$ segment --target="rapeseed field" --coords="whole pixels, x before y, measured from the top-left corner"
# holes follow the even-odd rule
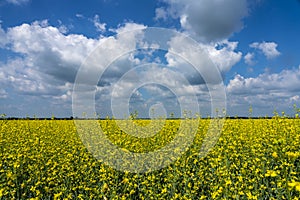
[[[138,174],[125,171],[119,171],[97,160],[87,149],[78,135],[74,121],[70,120],[0,120],[0,199],[295,199],[299,199],[300,195],[300,119],[291,119],[280,117],[275,117],[271,119],[226,119],[220,136],[216,144],[206,156],[201,156],[199,152],[205,135],[209,126],[209,119],[200,119],[196,135],[190,148],[172,164],[159,170]],[[167,120],[161,130],[151,138],[140,138],[129,136],[117,126],[114,120],[108,119],[98,121],[112,143],[124,149],[134,152],[147,152],[154,151],[172,141],[178,129],[180,120]],[[135,120],[140,125],[150,123],[146,120]]]

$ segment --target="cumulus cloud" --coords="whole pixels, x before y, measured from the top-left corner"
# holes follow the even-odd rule
[[[38,98],[35,102],[43,98],[51,105],[70,109],[72,93],[76,74],[83,61],[92,54],[96,59],[91,59],[86,67],[87,73],[83,72],[84,94],[91,95],[92,91],[96,90],[97,107],[102,111],[110,109],[110,97],[123,100],[129,94],[133,94],[132,100],[145,110],[149,109],[153,105],[166,105],[167,111],[171,110],[171,105],[175,105],[174,96],[170,90],[147,86],[142,89],[148,92],[148,97],[154,96],[157,98],[149,98],[143,93],[129,90],[142,81],[156,80],[163,85],[167,85],[171,88],[176,88],[176,98],[188,100],[194,93],[207,107],[209,100],[208,87],[191,64],[199,64],[202,75],[207,76],[208,84],[216,85],[223,81],[214,75],[219,72],[223,77],[242,57],[242,53],[237,51],[238,42],[223,40],[213,43],[197,44],[206,54],[193,51],[195,47],[184,37],[173,37],[168,41],[167,51],[162,54],[154,50],[150,52],[134,51],[137,47],[160,49],[162,44],[143,42],[145,25],[133,23],[126,23],[110,30],[120,35],[107,37],[102,36],[98,39],[88,38],[84,35],[68,34],[60,28],[49,25],[48,21],[44,20],[12,27],[6,30],[0,29],[1,47],[16,54],[4,63],[0,63],[0,82],[1,86],[0,99],[9,99],[13,92],[19,95],[25,95]],[[255,78],[245,78],[237,75],[229,84],[227,90],[238,99],[245,97],[244,101],[251,101],[249,94],[257,94],[266,98],[264,91],[274,91],[277,96],[283,95],[292,102],[299,99],[299,90],[295,86],[299,85],[299,70],[285,71],[279,74],[269,75],[265,74]],[[148,58],[156,54],[160,54],[160,59],[155,59],[157,65],[147,70],[136,71],[119,83],[117,82],[135,66],[139,66],[154,61],[154,59]],[[97,71],[107,68],[97,85],[90,83],[93,78],[99,78]],[[187,81],[178,77],[173,73],[185,76]],[[282,80],[289,80],[293,84],[281,83]],[[165,69],[158,66],[164,63],[168,64]],[[248,96],[244,92],[249,90]],[[263,87],[257,90],[252,88]],[[284,90],[291,91],[285,94]],[[270,87],[276,85],[274,89]],[[237,104],[243,101],[239,100]]]
[[[246,64],[250,65],[254,65],[255,63],[254,59],[255,55],[256,54],[252,53],[248,52],[244,57],[244,60]]]
[[[255,78],[244,78],[244,77],[240,75],[236,75],[234,79],[230,80],[228,87],[228,91],[232,93],[241,93],[256,94],[268,92],[267,93],[273,92],[271,93],[276,93],[277,91],[282,92],[286,91],[287,92],[300,92],[300,90],[298,86],[300,83],[300,68],[292,70],[284,70],[277,74],[270,74],[266,73],[262,74]]]
[[[78,69],[81,64],[96,46],[108,39],[109,38],[91,39],[81,35],[72,34],[64,35],[59,28],[50,26],[47,21],[43,21],[39,22],[34,22],[31,24],[23,24],[19,26],[9,28],[5,35],[7,38],[9,50],[24,56],[13,60],[12,60],[7,63],[2,65],[1,71],[5,76],[7,80],[14,81],[14,87],[18,87],[20,84],[20,90],[27,91],[33,91],[40,92],[47,89],[43,84],[57,88],[60,84],[73,83]],[[135,40],[136,35],[128,33],[125,38],[112,39],[107,43],[112,50],[106,55],[100,55],[106,58],[113,56],[119,56],[121,51],[128,49],[129,50],[135,47]],[[123,26],[116,30],[118,32],[145,27],[143,26],[130,23]],[[26,81],[31,87],[31,89],[27,88],[27,89],[24,88]],[[102,63],[94,63],[95,68]],[[37,84],[41,84],[38,88]]]
[[[272,59],[277,57],[281,54],[280,53],[277,49],[277,45],[278,46],[275,42],[263,42],[261,43],[255,42],[249,45],[249,46],[256,49],[260,50],[267,58],[268,59]]]
[[[260,109],[261,112],[272,112],[275,108],[279,108],[284,111],[288,110],[288,106],[292,105],[294,103],[299,103],[299,95],[300,91],[299,87],[300,81],[300,67],[296,69],[284,70],[279,73],[270,74],[268,73],[261,74],[257,77],[252,77],[246,78],[238,74],[231,80],[227,86],[229,105],[236,108],[242,107],[244,108],[250,105],[252,105]]]
[[[222,40],[224,41],[219,42],[213,46],[209,45],[207,45],[208,52],[212,60],[222,72],[223,73],[225,73],[229,71],[236,63],[240,61],[242,57],[242,53],[238,51],[237,50],[238,42],[234,42],[226,40]]]
[[[49,25],[47,21],[40,21],[9,28],[4,34],[7,39],[6,44],[7,42],[6,49],[22,56],[9,59],[6,63],[1,63],[0,71],[2,77],[0,82],[8,87],[13,88],[16,93],[25,94],[50,96],[54,97],[63,95],[72,89],[72,85],[68,85],[68,88],[63,88],[66,84],[74,82],[76,72],[81,63],[92,49],[96,46],[99,41],[93,39],[89,39],[81,35],[64,35],[60,29]]]
[[[211,79],[211,83],[215,83],[222,80],[218,78],[219,73],[223,78],[228,71],[232,68],[232,66],[239,62],[242,56],[242,53],[235,50],[237,49],[238,42],[231,42],[226,40],[219,42],[215,44],[198,44],[202,52],[195,52],[193,48],[189,48],[188,46],[193,44],[189,44],[184,37],[174,37],[170,42],[170,48],[168,53],[166,54],[166,58],[169,65],[175,67],[189,78],[189,81],[193,84],[202,84],[210,82]],[[196,75],[198,72],[192,69],[196,66],[191,67],[188,66],[187,62],[198,65],[202,68],[197,70],[202,73],[202,78]],[[173,55],[172,52],[178,52],[178,55]],[[183,60],[182,58],[187,59],[189,60]],[[203,80],[204,77],[207,80]],[[207,62],[203,61],[207,60]]]
[[[157,104],[164,105],[167,111],[174,110],[173,106],[178,107],[178,101],[182,102],[180,106],[186,108],[186,110],[194,111],[198,110],[192,106],[198,106],[193,99],[195,100],[197,95],[197,90],[195,90],[193,86],[189,84],[182,74],[175,71],[171,68],[165,67],[162,68],[160,65],[154,64],[148,65],[143,65],[130,71],[123,76],[114,86],[112,93],[113,99],[112,106],[115,107],[114,112],[115,110],[114,116],[121,117],[125,114],[124,109],[127,105],[127,101],[132,95],[135,99],[134,106],[137,102],[141,108],[143,107],[149,109],[143,114],[147,114],[150,107]],[[138,95],[135,95],[137,87],[144,91]],[[189,104],[185,103],[187,102],[192,102]]]
[[[202,40],[206,42],[214,41],[218,41],[227,38],[237,31],[243,28],[242,19],[248,15],[247,0],[229,0],[225,1],[215,0],[201,0],[197,1],[193,0],[164,0],[168,4],[168,8],[161,8],[156,10],[156,18],[163,18],[167,15],[164,13],[168,13],[168,16],[175,18],[179,18],[181,26],[184,30],[188,31],[198,37]]]
[[[99,44],[106,42],[102,50],[105,50],[106,54],[99,55],[99,59],[89,67],[89,72],[85,78],[88,80],[93,76],[97,67],[107,67],[105,61],[115,57],[119,57],[122,53],[135,49],[138,38],[139,31],[133,33],[129,31],[136,29],[142,30],[145,26],[133,23],[126,23],[114,30],[117,33],[127,32],[118,37],[101,37],[98,39],[88,38],[82,35],[74,34],[67,34],[61,27],[56,27],[49,25],[48,20],[36,21],[30,24],[25,23],[18,26],[8,28],[7,31],[0,29],[1,39],[1,48],[5,48],[8,51],[14,53],[14,56],[9,58],[5,63],[0,63],[0,80],[1,88],[9,88],[9,92],[1,89],[0,94],[1,98],[12,98],[12,95],[28,95],[26,99],[33,97],[40,99],[46,98],[54,100],[50,105],[66,106],[70,109],[73,86],[77,72],[82,63]],[[103,78],[109,83],[118,78],[118,74],[124,73],[131,65],[140,61],[132,55],[125,59],[119,59],[119,66],[110,68],[114,69]],[[103,91],[107,91],[107,85],[97,86]],[[63,105],[57,102],[66,102]],[[107,92],[101,95],[109,95]],[[98,48],[100,53],[101,47]],[[115,70],[119,71],[117,74]]]

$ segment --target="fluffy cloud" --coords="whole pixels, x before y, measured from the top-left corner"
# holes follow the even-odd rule
[[[175,37],[169,42],[170,46],[169,51],[166,55],[166,58],[169,65],[175,67],[189,78],[189,81],[193,84],[214,83],[218,82],[223,80],[218,78],[218,75],[225,76],[225,73],[229,71],[233,65],[240,61],[242,54],[241,52],[237,52],[236,50],[238,43],[225,40],[215,44],[199,44],[200,52],[195,51],[195,49],[189,47],[193,45],[188,42],[185,37]],[[203,77],[195,76],[198,72],[192,69],[191,69],[196,66],[200,66],[200,69],[197,69]],[[187,62],[192,63],[193,67],[188,66]],[[178,55],[173,55],[172,52],[178,52]],[[187,59],[189,60],[183,60],[183,58]],[[203,78],[207,80],[203,80]]]
[[[4,63],[0,63],[0,82],[1,88],[7,88],[8,90],[1,89],[0,93],[1,99],[13,99],[13,97],[31,99],[33,103],[42,100],[49,103],[49,109],[58,110],[56,106],[64,107],[70,109],[73,86],[77,72],[82,63],[99,44],[106,42],[104,47],[106,54],[101,55],[97,55],[97,60],[90,66],[89,71],[85,79],[88,80],[95,74],[94,71],[99,67],[107,68],[105,61],[111,58],[117,58],[124,52],[129,51],[135,48],[139,32],[131,33],[132,30],[145,28],[145,26],[132,23],[127,23],[114,30],[117,33],[128,32],[125,34],[121,34],[118,38],[101,36],[100,39],[96,39],[88,38],[82,35],[74,34],[67,34],[58,27],[54,27],[48,24],[47,20],[44,20],[9,28],[5,31],[0,28],[1,39],[0,47],[5,48],[7,52],[13,52],[12,56]],[[111,74],[106,74],[107,83],[109,83],[118,78],[118,74],[124,73],[134,63],[139,62],[133,55],[126,59],[119,59],[120,66],[115,67],[111,66],[112,69]],[[102,85],[100,90],[104,91],[107,90],[106,85]],[[101,51],[101,46],[98,52],[96,50],[94,55]],[[110,95],[107,92],[101,95]],[[115,73],[114,69],[121,72]],[[15,110],[22,110],[14,107]],[[28,113],[27,110],[22,112]]]
[[[268,58],[266,59],[272,59],[280,55],[280,53],[277,49],[277,45],[278,46],[275,42],[263,42],[261,43],[255,42],[249,45],[249,46],[253,48],[261,50],[263,54]]]
[[[184,109],[195,112],[197,111],[198,107],[194,107],[198,105],[197,99],[199,92],[204,91],[204,88],[191,85],[183,74],[176,71],[171,68],[165,67],[155,64],[146,64],[133,69],[126,73],[117,83],[113,85],[112,94],[112,105],[114,112],[114,116],[121,117],[125,114],[128,109],[124,109],[128,106],[129,99],[134,99],[133,104],[137,110],[144,110],[142,114],[143,117],[149,117],[148,112],[153,105],[159,105],[163,106],[167,113],[175,112],[180,115],[180,109],[184,110]],[[143,92],[138,92],[140,90]],[[206,94],[208,93],[206,89]]]
[[[131,101],[145,112],[154,105],[164,105],[168,112],[172,110],[171,105],[175,105],[174,97],[180,100],[184,99],[187,102],[191,96],[196,95],[200,104],[206,107],[211,100],[208,91],[208,87],[213,88],[204,84],[204,80],[190,64],[199,64],[200,70],[209,81],[207,84],[218,85],[221,79],[215,76],[217,72],[223,76],[230,70],[232,66],[241,60],[243,54],[237,51],[238,43],[226,40],[221,40],[215,43],[199,44],[205,54],[199,54],[193,50],[185,37],[173,37],[168,43],[166,55],[159,53],[161,59],[155,59],[157,66],[144,71],[132,71],[129,77],[118,83],[133,67],[155,61],[148,58],[158,53],[154,51],[149,52],[131,51],[137,47],[159,49],[161,44],[143,42],[145,25],[130,23],[126,23],[111,31],[120,34],[115,37],[107,37],[101,36],[97,39],[88,38],[82,35],[65,33],[60,28],[49,25],[47,21],[41,21],[9,28],[6,31],[0,28],[0,46],[13,53],[11,57],[4,63],[0,63],[0,82],[1,86],[0,95],[1,101],[17,99],[22,97],[33,104],[45,102],[52,111],[66,109],[70,109],[73,88],[76,74],[83,61],[92,54],[96,59],[91,59],[87,66],[87,73],[83,74],[84,94],[91,95],[93,90],[97,90],[96,96],[97,108],[108,115],[111,104],[111,97],[122,100],[132,93]],[[239,75],[230,81],[227,90],[231,96],[230,101],[235,105],[254,103],[265,105],[270,101],[277,102],[281,100],[292,102],[299,101],[299,69],[282,71],[278,74],[263,74],[255,78],[245,78]],[[149,82],[155,80],[168,87],[164,89],[160,87],[147,86],[143,87],[144,93],[136,90],[130,90],[142,81]],[[92,84],[88,81],[97,78],[99,69],[105,71],[98,85]],[[188,82],[177,77],[174,73],[185,76]],[[167,69],[156,67],[164,63],[168,64]],[[269,49],[263,45],[257,44],[255,48]],[[172,92],[169,88],[176,88],[176,93]],[[14,106],[15,110],[21,109]],[[147,54],[142,56],[138,53]]]
[[[244,57],[245,63],[249,65],[254,65],[255,64],[254,57],[255,57],[254,53],[250,53],[248,52]]]
[[[167,8],[156,10],[156,18],[165,18],[167,12],[170,17],[171,17],[180,19],[180,23],[182,28],[194,34],[202,40],[207,42],[214,41],[218,41],[229,37],[233,32],[238,31],[243,27],[242,19],[248,14],[247,1],[245,0],[229,0],[225,1],[215,0],[201,0],[197,1],[193,0],[164,0],[168,4]]]
[[[212,60],[222,72],[223,73],[225,73],[229,71],[236,63],[240,61],[242,57],[242,53],[237,51],[238,42],[233,42],[225,40],[222,41],[214,45],[214,47],[210,45],[207,46],[208,52]]]
[[[35,22],[31,24],[24,24],[8,29],[7,34],[8,39],[11,45],[11,50],[17,53],[21,53],[27,55],[28,57],[32,57],[33,61],[38,61],[33,58],[38,57],[49,56],[48,65],[52,61],[50,56],[56,56],[56,59],[64,61],[70,64],[80,63],[96,45],[98,41],[91,39],[89,39],[82,35],[64,35],[58,28],[48,25],[47,21],[40,22]],[[33,66],[39,66],[38,64]],[[52,67],[58,67],[57,65]]]
[[[230,81],[227,87],[229,104],[233,108],[246,107],[252,105],[257,108],[261,109],[260,112],[263,113],[263,112],[272,114],[273,109],[278,108],[283,111],[287,111],[293,103],[299,103],[299,95],[300,91],[299,87],[300,81],[300,65],[299,68],[290,70],[284,70],[279,73],[270,74],[266,73],[262,74],[257,77],[244,78],[244,77],[238,74]]]
[[[47,20],[30,24],[22,24],[22,25],[10,28],[5,32],[1,32],[6,35],[6,49],[23,56],[14,58],[10,58],[6,63],[2,63],[0,67],[0,71],[3,77],[0,82],[8,87],[13,88],[15,92],[22,94],[38,95],[51,96],[49,97],[61,96],[68,93],[72,88],[70,84],[67,90],[63,87],[74,81],[76,73],[81,63],[89,53],[97,44],[99,41],[93,39],[89,39],[81,35],[65,35],[59,30],[61,29],[48,25]]]
[[[250,94],[271,93],[276,94],[274,93],[291,92],[300,92],[298,85],[300,84],[300,66],[298,69],[290,70],[284,70],[277,74],[270,74],[266,73],[262,74],[255,78],[245,78],[240,75],[236,75],[234,79],[230,80],[229,84],[227,87],[229,92],[234,93],[241,93],[239,94],[245,93]]]
[[[92,39],[78,34],[66,34],[57,27],[50,26],[46,20],[9,28],[1,33],[5,36],[5,49],[16,54],[5,63],[0,63],[0,83],[3,87],[10,89],[1,91],[1,98],[13,98],[11,94],[26,95],[26,99],[33,97],[40,99],[47,99],[52,106],[62,106],[70,108],[73,86],[77,72],[83,61],[89,56],[93,56],[98,59],[91,59],[87,64],[86,73],[84,72],[81,80],[85,85],[84,94],[91,95],[93,90],[97,89],[96,99],[102,111],[110,109],[109,101],[112,94],[114,98],[124,99],[128,93],[133,93],[127,89],[137,84],[142,76],[145,82],[155,76],[163,84],[175,88],[178,99],[188,100],[192,94],[200,98],[209,98],[206,87],[199,86],[204,83],[199,76],[194,76],[195,69],[187,65],[187,60],[180,60],[180,56],[187,59],[196,64],[199,60],[199,55],[190,49],[184,38],[173,38],[168,44],[168,50],[179,53],[174,59],[171,54],[166,53],[166,59],[171,67],[173,58],[174,60],[172,70],[187,77],[189,82],[182,81],[167,70],[155,69],[141,73],[137,72],[120,86],[119,92],[111,94],[117,81],[128,71],[135,66],[151,62],[151,57],[156,51],[146,52],[131,52],[138,47],[159,49],[160,45],[143,41],[144,37],[143,29],[147,27],[133,23],[127,23],[113,30],[119,35],[115,37],[106,37],[102,36],[98,39]],[[241,59],[241,53],[235,51],[237,46],[236,42],[223,41],[217,44],[202,45],[203,49],[212,60],[217,67],[223,74]],[[139,95],[139,102],[149,105],[168,103],[164,105],[173,105],[169,92],[163,90],[158,99],[145,99]],[[214,72],[202,62],[202,72],[209,75],[211,80],[215,79]],[[100,74],[96,71],[107,69],[98,85],[89,82],[94,79]],[[162,57],[154,60],[159,64],[163,62]],[[205,57],[199,61],[210,60]],[[143,57],[139,57],[139,53],[144,53]],[[146,87],[147,92],[151,89]],[[109,63],[112,59],[114,63]]]

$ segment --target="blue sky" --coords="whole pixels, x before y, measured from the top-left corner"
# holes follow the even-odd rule
[[[257,0],[253,1],[241,0],[201,0],[197,1],[191,0],[148,0],[144,1],[132,0],[89,0],[85,1],[57,0],[0,0],[0,113],[20,117],[36,115],[42,117],[56,116],[67,117],[72,115],[72,98],[76,75],[79,69],[96,47],[112,36],[129,31],[126,40],[115,38],[112,48],[114,55],[118,55],[119,42],[125,50],[133,43],[138,44],[138,34],[131,31],[151,27],[167,28],[189,36],[196,41],[208,54],[213,63],[220,70],[226,92],[226,110],[229,115],[247,116],[250,104],[253,108],[253,115],[258,116],[272,115],[275,108],[279,112],[284,111],[288,114],[293,115],[293,104],[300,106],[300,39],[300,2],[296,0],[285,1]],[[112,97],[119,100],[115,102],[127,102],[129,111],[138,110],[141,117],[149,117],[150,109],[156,109],[158,114],[170,115],[171,111],[180,116],[180,98],[188,102],[192,92],[198,98],[201,115],[209,115],[211,98],[203,80],[192,67],[179,58],[173,58],[170,49],[181,47],[179,39],[165,51],[159,50],[148,53],[139,51],[128,53],[107,68],[99,84],[95,86],[96,100],[96,112],[103,116],[112,114]],[[190,83],[180,81],[180,77],[175,83],[177,94],[162,82],[155,84],[148,84],[135,88],[131,86],[138,85],[135,78],[117,82],[127,73],[135,73],[142,77],[133,67],[153,63],[167,66],[158,68],[156,72],[147,72],[148,76],[156,80],[171,80],[179,77],[162,72],[161,68],[170,69],[184,75]],[[188,50],[180,55],[191,56]],[[123,99],[130,94],[130,100]]]

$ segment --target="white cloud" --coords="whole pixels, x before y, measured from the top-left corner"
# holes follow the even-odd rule
[[[134,106],[138,106],[141,110],[150,109],[151,105],[159,104],[164,105],[167,111],[174,110],[174,106],[179,109],[181,108],[177,106],[176,99],[183,102],[181,106],[186,107],[187,110],[196,111],[196,109],[188,109],[188,106],[192,107],[196,105],[194,101],[198,93],[197,88],[189,84],[182,74],[174,71],[170,68],[163,67],[162,69],[159,65],[154,64],[150,65],[142,65],[141,68],[132,70],[124,75],[117,83],[113,85],[112,92],[113,99],[112,104],[115,108],[115,116],[120,117],[127,113],[123,111],[128,105],[128,100],[132,95],[135,99]],[[141,94],[136,94],[136,88],[143,88],[143,93],[145,97]],[[142,113],[143,116],[148,115],[148,110]],[[191,104],[187,104],[186,102],[191,102]]]
[[[93,19],[94,26],[96,27],[97,31],[101,32],[105,32],[106,30],[106,23],[100,23],[100,19],[99,15],[95,15]],[[81,15],[80,17],[82,17]]]
[[[90,51],[94,48],[98,41],[91,39],[89,39],[82,35],[63,35],[58,28],[48,25],[44,22],[35,22],[31,24],[24,24],[8,29],[7,36],[11,45],[11,49],[15,52],[24,54],[33,59],[37,56],[41,56],[44,54],[48,55],[50,59],[54,55],[63,60],[72,63],[80,63]],[[46,57],[43,58],[47,61]],[[38,59],[43,57],[39,57]]]
[[[298,69],[284,70],[279,73],[269,74],[267,73],[261,74],[257,77],[246,78],[238,74],[230,81],[227,87],[228,97],[228,103],[233,109],[241,107],[245,109],[247,106],[252,105],[260,110],[261,108],[260,113],[266,113],[268,112],[272,114],[273,108],[278,108],[283,111],[286,111],[290,109],[289,107],[295,103],[299,104],[299,98],[300,88],[298,87],[300,84],[300,66]],[[240,112],[237,109],[236,112]]]
[[[68,32],[68,28],[64,25],[62,25],[58,27],[59,31],[64,34],[66,34]]]
[[[210,80],[214,80],[218,79],[215,73],[218,73],[223,76],[227,72],[231,69],[233,65],[240,61],[242,54],[241,52],[237,52],[236,50],[238,43],[225,40],[216,44],[199,44],[202,49],[202,53],[200,52],[194,52],[193,48],[189,48],[189,45],[185,38],[181,37],[175,37],[169,43],[170,47],[169,51],[166,55],[167,62],[170,66],[174,66],[180,70],[181,72],[189,77],[191,82],[197,84],[203,84],[204,80],[199,77],[193,75],[198,72],[194,70],[188,70],[192,67],[188,67],[186,62],[194,63],[198,63],[201,67],[200,71],[203,73],[202,76],[206,73],[206,81]],[[208,64],[204,61],[208,59],[213,63]],[[180,52],[179,55],[173,55],[172,52]],[[189,59],[186,61],[181,58]],[[217,67],[211,66],[209,66],[213,64]],[[218,72],[214,71],[218,68]],[[202,61],[205,63],[201,63]]]
[[[8,3],[13,3],[11,4],[19,5],[24,4],[30,1],[31,0],[7,0]]]
[[[268,93],[270,92],[275,93],[278,91],[280,92],[284,91],[289,92],[300,92],[300,90],[298,86],[300,83],[300,68],[292,70],[284,70],[277,74],[270,74],[266,73],[262,74],[255,78],[245,78],[240,75],[236,75],[234,79],[230,80],[228,87],[227,87],[229,92],[234,93],[245,93],[249,94]]]
[[[62,33],[65,34],[69,31],[67,27],[67,26],[64,25],[61,20],[58,20],[59,24],[58,30]],[[43,27],[49,26],[49,24],[47,20],[47,25]]]
[[[54,99],[65,101],[70,101],[72,97],[72,94],[70,90],[67,91],[67,92],[59,96],[55,96]]]
[[[78,69],[82,63],[100,43],[107,42],[103,48],[107,53],[100,56],[96,63],[92,63],[92,67],[86,77],[87,80],[90,79],[97,67],[106,67],[105,61],[120,56],[122,52],[130,51],[135,48],[140,37],[142,30],[145,26],[133,23],[126,23],[114,31],[117,33],[127,32],[118,37],[100,37],[100,39],[93,39],[77,34],[68,34],[59,27],[50,26],[47,20],[42,21],[37,21],[30,24],[24,24],[9,28],[5,31],[0,28],[0,33],[2,37],[1,45],[9,51],[16,53],[16,56],[9,58],[6,63],[0,63],[0,84],[9,89],[8,92],[1,89],[1,98],[8,97],[12,94],[15,95],[28,95],[26,99],[33,97],[37,98],[32,102],[45,98],[54,100],[50,104],[53,106],[57,105],[66,107],[70,110],[71,97],[71,93],[76,74]],[[119,61],[120,66],[116,66],[116,74],[113,72],[106,77],[108,82],[112,82],[129,67],[140,62],[137,58],[131,57]],[[101,94],[104,100],[109,94],[108,92]],[[141,31],[133,32],[129,31],[140,29]],[[108,86],[104,85],[102,92]],[[57,104],[61,101],[65,105]]]
[[[99,41],[93,39],[89,39],[81,35],[65,35],[57,28],[49,25],[47,21],[45,20],[40,22],[35,22],[31,24],[22,24],[22,25],[10,28],[4,33],[7,39],[7,48],[11,51],[22,55],[21,57],[11,58],[5,63],[2,63],[0,70],[1,78],[0,82],[13,89],[17,93],[21,94],[40,95],[49,95],[53,97],[61,95],[66,92],[61,86],[74,81],[77,69],[85,58],[95,47]]]
[[[166,20],[168,16],[168,14],[166,10],[162,8],[156,8],[155,13],[155,20],[157,20],[161,19]]]
[[[202,40],[206,42],[217,41],[228,38],[234,32],[238,31],[243,28],[242,19],[248,15],[247,2],[246,0],[226,0],[228,1],[220,0],[197,0],[199,1],[191,0],[164,0],[170,6],[166,8],[160,8],[160,10],[156,10],[156,18],[163,16],[164,18],[165,12],[169,14],[167,15],[174,18],[179,18],[182,28],[194,34]],[[161,10],[164,9],[164,12]]]
[[[142,24],[130,23],[125,23],[124,25],[120,26],[116,29],[109,29],[112,31],[118,34],[120,34],[125,32],[129,32],[137,30],[141,30],[147,28],[146,26]]]
[[[290,101],[295,102],[300,102],[300,96],[299,95],[295,95],[291,97],[290,96]]]
[[[140,24],[127,23],[112,30],[116,33],[123,33],[116,37],[108,37],[102,36],[98,39],[93,39],[77,34],[67,34],[58,27],[53,27],[46,20],[9,28],[5,31],[0,28],[0,33],[5,39],[1,43],[11,51],[22,56],[10,58],[6,63],[0,63],[0,84],[8,88],[0,90],[0,98],[9,98],[12,91],[20,95],[25,94],[39,99],[46,98],[52,106],[56,105],[68,107],[71,102],[72,90],[75,76],[80,65],[98,45],[106,42],[104,46],[99,45],[95,53],[98,59],[91,61],[89,71],[85,77],[87,81],[97,75],[96,71],[101,67],[108,67],[106,62],[115,58],[102,80],[96,88],[100,92],[96,96],[100,106],[106,110],[110,108],[109,102],[113,84],[134,66],[143,64],[150,61],[138,57],[131,51],[138,46],[159,48],[158,44],[147,44],[142,42],[145,26]],[[173,37],[168,44],[169,50],[165,59],[173,71],[185,76],[189,83],[182,81],[167,70],[155,69],[137,73],[116,86],[119,92],[112,95],[117,98],[122,98],[130,93],[128,89],[134,87],[141,78],[145,81],[158,80],[164,85],[168,85],[175,88],[179,99],[185,98],[187,100],[191,95],[196,94],[198,98],[209,102],[209,96],[200,76],[194,76],[195,70],[187,62],[202,64],[202,72],[209,76],[209,80],[215,80],[214,72],[206,58],[200,56],[190,48],[185,37]],[[254,102],[263,104],[271,100],[285,99],[287,101],[299,101],[299,91],[297,87],[300,83],[299,73],[300,69],[283,71],[279,74],[263,74],[255,78],[245,78],[240,75],[231,80],[227,88],[230,94],[235,98],[234,102],[238,105],[242,103]],[[226,40],[222,40],[216,43],[204,44],[200,45],[223,75],[232,68],[232,66],[241,60],[243,54],[237,51],[238,42],[233,42]],[[170,91],[155,88],[150,94],[160,94],[157,98],[143,99],[143,95],[137,95],[137,100],[148,105],[154,105],[160,101],[172,106]],[[146,87],[146,91],[151,91],[151,87]],[[87,87],[90,91],[96,87]],[[128,54],[121,58],[124,52]],[[180,57],[188,58],[188,60],[181,59]],[[171,54],[176,51],[178,55]],[[258,97],[260,101],[254,101]],[[131,30],[140,30],[134,32]]]
[[[249,65],[254,65],[255,64],[254,57],[255,57],[254,53],[252,53],[248,52],[244,57],[245,63]]]
[[[78,18],[83,19],[85,18],[83,14],[76,13],[78,14],[74,15]]]
[[[253,48],[261,50],[263,54],[268,58],[266,59],[272,59],[279,56],[280,54],[281,53],[277,50],[277,46],[279,46],[274,42],[263,42],[261,43],[255,42],[249,45],[249,46]]]
[[[132,30],[145,28],[145,26],[132,23],[127,23],[115,30],[118,33],[127,32],[117,37],[102,37],[99,39],[90,39],[82,35],[70,34],[66,35],[58,28],[49,25],[47,21],[35,22],[31,24],[23,24],[19,26],[9,28],[5,35],[7,37],[9,50],[23,56],[10,60],[6,63],[3,63],[0,68],[0,74],[3,78],[0,81],[17,94],[25,94],[42,98],[52,98],[55,102],[62,101],[70,104],[71,98],[71,92],[77,71],[80,65],[99,44],[106,42],[106,44],[98,49],[95,53],[100,52],[104,49],[105,54],[98,55],[97,60],[90,66],[88,74],[84,77],[88,80],[97,73],[94,73],[98,67],[107,67],[105,61],[114,58],[118,58],[122,53],[130,51],[136,47],[136,44],[142,31],[130,32]],[[113,82],[114,79],[118,78],[118,74],[123,72],[134,63],[139,63],[138,59],[132,57],[125,59],[120,59],[120,65],[115,69],[121,71],[116,74],[113,73],[106,77],[108,82]]]
[[[213,46],[207,45],[208,52],[212,60],[222,72],[223,73],[228,72],[236,63],[240,61],[242,57],[242,53],[237,51],[236,51],[238,43],[239,42],[233,42],[225,40],[223,41],[222,41]],[[221,48],[217,49],[218,44],[219,46],[220,44]]]

